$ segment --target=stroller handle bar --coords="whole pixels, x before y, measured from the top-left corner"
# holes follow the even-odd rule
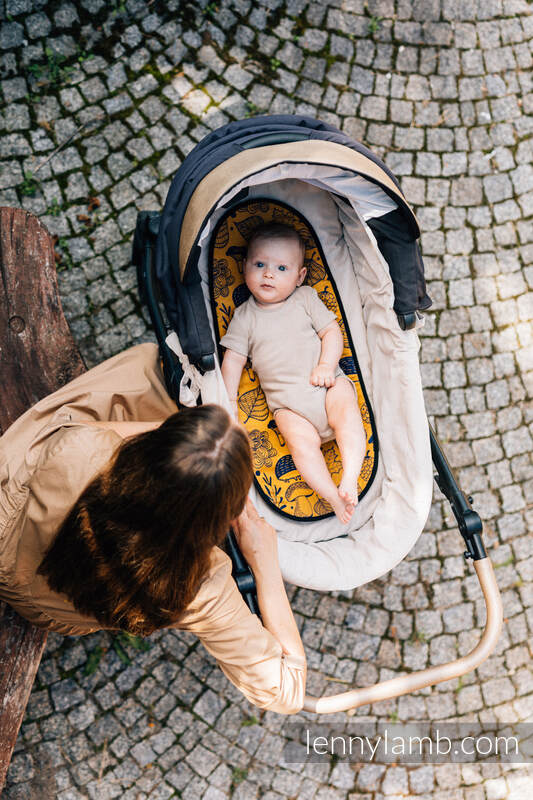
[[[368,687],[364,687],[333,695],[318,698],[306,695],[303,707],[305,711],[317,713],[333,713],[355,709],[361,706],[397,697],[425,687],[458,677],[474,669],[487,659],[494,649],[501,632],[503,617],[502,602],[490,557],[487,557],[473,561],[485,600],[487,613],[485,629],[476,647],[468,654],[456,660],[390,679]]]
[[[449,502],[466,546],[464,558],[473,561],[485,600],[487,615],[485,629],[476,647],[468,654],[456,660],[390,679],[368,687],[363,687],[334,695],[318,698],[311,696],[305,696],[304,710],[317,713],[331,713],[353,710],[361,706],[400,696],[462,675],[474,669],[487,659],[494,649],[501,632],[503,617],[502,602],[491,560],[486,554],[481,536],[482,524],[478,514],[472,509],[470,497],[466,497],[459,487],[454,474],[442,450],[433,429],[429,424],[430,443],[433,463],[436,469],[435,479],[438,486]]]

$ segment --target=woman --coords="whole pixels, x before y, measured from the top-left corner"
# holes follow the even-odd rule
[[[40,402],[19,418],[0,439],[0,596],[34,624],[68,635],[85,634],[101,629],[121,629],[144,635],[168,626],[195,632],[226,674],[254,705],[281,713],[294,713],[302,708],[305,683],[305,656],[278,567],[276,534],[246,499],[252,478],[251,456],[246,434],[219,406],[204,406],[179,412],[165,391],[156,345],[141,345],[104,362]],[[255,575],[263,625],[246,607],[232,578],[230,560],[219,548],[232,522],[242,550]]]

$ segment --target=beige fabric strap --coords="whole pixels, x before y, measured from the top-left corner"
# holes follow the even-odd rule
[[[404,196],[386,172],[366,156],[344,145],[322,140],[311,140],[279,144],[247,149],[226,160],[206,175],[196,188],[190,200],[184,217],[179,244],[180,277],[183,277],[189,255],[205,218],[217,200],[230,190],[234,184],[249,175],[283,162],[304,162],[312,164],[324,164],[351,170],[376,181],[399,198],[402,204],[406,204]]]

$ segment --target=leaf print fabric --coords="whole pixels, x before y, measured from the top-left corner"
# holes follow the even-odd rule
[[[306,284],[314,288],[322,301],[335,315],[342,331],[344,348],[340,362],[341,369],[354,382],[367,439],[367,451],[358,482],[358,491],[360,498],[371,482],[377,465],[377,439],[373,426],[373,419],[358,372],[356,355],[348,333],[349,327],[341,313],[335,287],[328,271],[326,262],[314,233],[302,216],[282,203],[264,198],[253,198],[230,210],[219,222],[214,234],[213,260],[210,278],[210,288],[218,341],[225,334],[235,311],[250,295],[243,279],[243,267],[248,241],[255,228],[267,222],[280,222],[297,229],[305,243]],[[281,513],[296,519],[319,519],[333,514],[331,507],[305,484],[296,468],[284,440],[275,423],[257,376],[248,361],[242,375],[238,397],[239,416],[250,436],[256,484],[263,497]],[[340,454],[335,440],[322,445],[325,459],[335,484],[339,485],[342,474]]]

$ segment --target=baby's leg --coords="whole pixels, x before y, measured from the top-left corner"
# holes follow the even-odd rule
[[[345,501],[355,505],[357,501],[357,481],[366,452],[366,436],[354,389],[349,383],[349,379],[338,377],[334,386],[328,389],[326,396],[326,411],[329,424],[334,431],[340,452],[343,466],[343,476],[338,490],[341,498]]]
[[[341,498],[327,467],[320,446],[321,442],[319,434],[311,422],[302,416],[288,409],[279,409],[275,415],[275,421],[286,442],[294,462],[304,481],[321,497],[329,502],[340,521],[344,523],[348,522],[353,512],[353,506]]]

